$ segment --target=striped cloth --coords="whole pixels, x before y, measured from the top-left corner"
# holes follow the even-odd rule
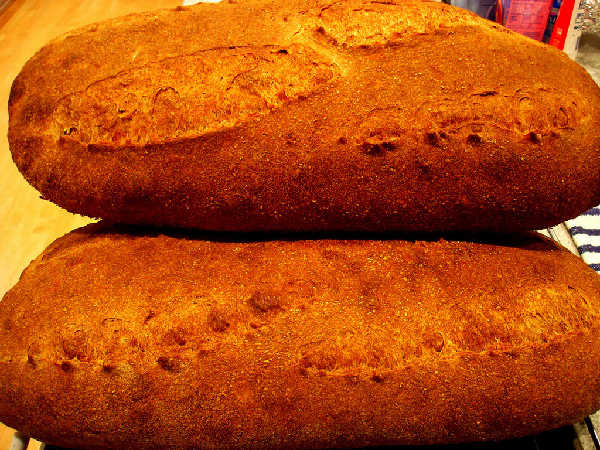
[[[565,221],[566,225],[581,256],[588,265],[597,272],[600,272],[600,205],[571,220]]]

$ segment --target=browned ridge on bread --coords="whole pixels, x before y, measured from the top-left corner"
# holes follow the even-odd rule
[[[600,202],[600,90],[584,70],[559,51],[456,8],[435,2],[286,0],[231,2],[132,15],[85,27],[50,42],[29,61],[14,82],[9,101],[10,122],[9,139],[14,160],[28,181],[48,199],[73,212],[120,222],[191,227],[214,230],[502,230],[536,229],[573,217]]]
[[[417,444],[498,439],[529,434],[574,422],[600,407],[600,278],[573,255],[541,237],[523,236],[500,244],[457,241],[341,240],[263,241],[205,240],[201,237],[129,234],[87,227],[58,240],[31,264],[0,304],[0,420],[32,436],[53,443],[84,448],[279,448],[350,447],[383,444]]]

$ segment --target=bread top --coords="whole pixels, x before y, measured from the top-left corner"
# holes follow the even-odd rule
[[[311,0],[227,2],[131,15],[82,28],[50,42],[29,61],[14,82],[9,101],[9,141],[14,160],[25,176],[44,196],[71,211],[121,222],[236,231],[277,230],[517,230],[542,228],[579,214],[600,202],[600,90],[585,71],[558,50],[519,35],[466,11],[436,2],[347,0],[333,3]]]
[[[444,135],[459,133],[472,146],[482,140],[501,139],[505,142],[541,139],[590,130],[598,124],[600,91],[584,70],[556,49],[524,37],[466,11],[436,2],[405,0],[399,2],[354,0],[337,2],[287,0],[283,2],[254,1],[193,6],[132,15],[91,25],[65,35],[45,46],[26,65],[13,84],[9,102],[12,135],[35,136],[61,148],[69,142],[100,151],[149,146],[202,137],[253,122],[287,104],[318,96],[323,91],[338,94],[351,119],[347,124],[333,104],[334,122],[321,124],[336,140],[358,126],[368,135],[357,137],[358,144],[387,142],[398,146],[403,139],[427,139],[431,145],[444,142]],[[385,59],[390,57],[396,70],[383,73]],[[582,145],[599,142],[596,131]],[[395,54],[400,46],[404,60]]]
[[[0,353],[2,361],[63,368],[67,372],[86,366],[89,370],[143,373],[157,366],[174,374],[208,354],[249,368],[259,364],[298,366],[306,375],[353,376],[369,379],[375,371],[380,375],[407,366],[457,358],[468,355],[544,348],[596,329],[600,313],[600,278],[575,256],[538,235],[522,235],[500,243],[455,241],[347,240],[321,239],[310,240],[238,241],[229,237],[207,240],[201,235],[166,235],[132,234],[91,226],[73,232],[55,242],[26,269],[17,285],[0,302]],[[298,345],[309,343],[304,352]]]

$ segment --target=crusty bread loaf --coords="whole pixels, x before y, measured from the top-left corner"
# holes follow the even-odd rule
[[[537,229],[574,216],[600,202],[600,90],[585,71],[558,50],[516,34],[465,11],[434,2],[398,1],[265,0],[221,3],[132,15],[83,28],[51,42],[29,61],[14,82],[9,101],[10,121],[9,138],[14,160],[25,176],[46,198],[71,211],[121,222],[180,226],[219,230],[498,230]]]
[[[499,244],[452,241],[413,242],[390,240],[326,240],[237,242],[231,239],[204,241],[202,236],[121,234],[90,228],[81,229],[57,241],[35,260],[0,304],[0,420],[45,441],[79,447],[135,448],[139,447],[284,448],[347,447],[388,443],[413,444],[498,439],[532,433],[576,421],[600,407],[600,278],[572,254],[533,234]]]

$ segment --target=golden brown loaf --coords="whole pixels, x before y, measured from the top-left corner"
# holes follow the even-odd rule
[[[0,420],[47,442],[73,446],[125,448],[149,447],[270,448],[347,447],[387,443],[412,444],[498,439],[532,433],[576,421],[600,407],[600,278],[572,254],[533,234],[498,244],[451,241],[412,242],[392,240],[326,240],[238,242],[232,239],[203,240],[203,236],[173,236],[114,233],[87,227],[57,241],[35,260],[0,304]]]
[[[467,12],[434,2],[404,1],[366,1],[280,0],[229,2],[133,15],[86,27],[50,42],[27,63],[13,85],[9,101],[10,121],[9,138],[14,160],[27,179],[47,198],[70,211],[120,222],[192,227],[219,230],[391,230],[534,229],[559,222],[600,203],[600,90],[585,71],[557,50],[514,33]]]

